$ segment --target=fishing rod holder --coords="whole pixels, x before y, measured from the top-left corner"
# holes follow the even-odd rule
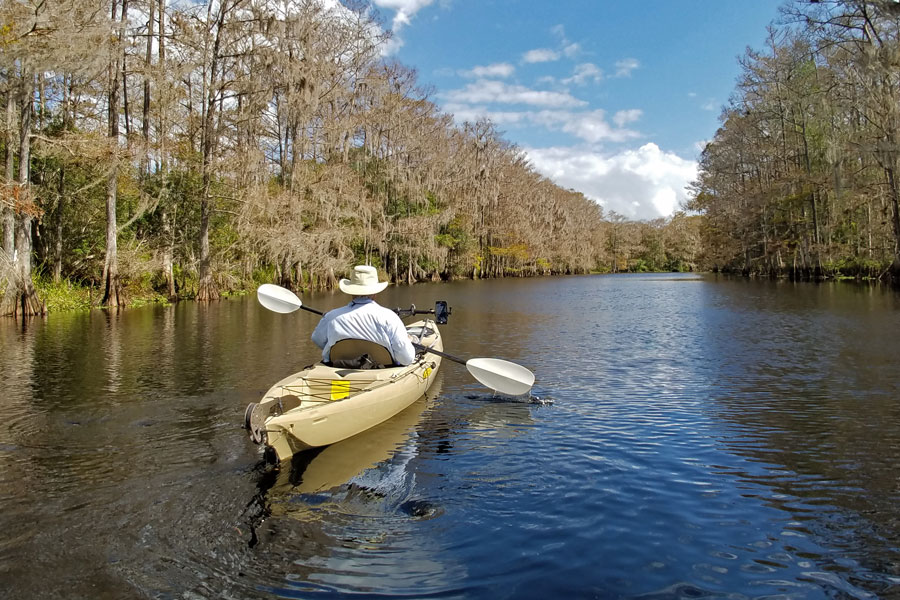
[[[446,324],[452,311],[452,308],[448,306],[447,301],[437,301],[435,304],[435,308],[430,310],[417,310],[413,303],[408,309],[404,308],[399,308],[392,309],[401,317],[406,317],[421,314],[431,314],[435,315],[435,322],[438,324]]]

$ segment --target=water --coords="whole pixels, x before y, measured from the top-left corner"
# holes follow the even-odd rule
[[[537,374],[536,399],[493,397],[460,366],[445,360],[431,393],[393,420],[356,438],[298,458],[278,471],[268,469],[240,426],[246,404],[257,400],[273,382],[315,360],[317,352],[308,341],[316,316],[303,312],[283,316],[267,312],[250,297],[211,304],[58,315],[26,325],[0,321],[0,591],[8,598],[311,598],[323,596],[445,598],[697,598],[900,598],[900,297],[895,292],[854,286],[758,282],[686,275],[630,275],[474,282],[391,288],[380,296],[383,304],[425,307],[445,298],[454,310],[443,331],[446,351],[462,356],[500,357],[522,364]],[[339,293],[303,297],[305,304],[324,310],[345,302]]]

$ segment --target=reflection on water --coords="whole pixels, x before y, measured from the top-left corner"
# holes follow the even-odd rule
[[[382,302],[388,306],[427,305],[444,298],[454,308],[450,323],[442,328],[446,349],[459,357],[503,357],[537,373],[536,397],[553,400],[552,405],[491,395],[457,365],[446,360],[429,395],[380,427],[272,470],[240,427],[246,403],[258,400],[271,383],[315,360],[318,352],[308,340],[316,318],[306,313],[276,316],[247,298],[217,303],[53,316],[24,325],[0,322],[0,584],[9,597],[110,598],[258,598],[364,594],[479,598],[612,597],[891,597],[900,593],[900,368],[900,300],[895,292],[849,285],[809,285],[676,275],[648,275],[464,282],[388,289]],[[325,310],[346,302],[340,293],[304,297],[304,303]]]

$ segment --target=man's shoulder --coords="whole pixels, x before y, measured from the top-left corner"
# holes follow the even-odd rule
[[[337,316],[349,312],[355,308],[352,303],[348,303],[348,304],[332,309],[324,314],[324,318]]]
[[[395,311],[389,308],[383,306],[374,301],[372,301],[364,305],[367,311],[378,315],[387,320],[392,321],[395,319],[399,319],[399,317]]]

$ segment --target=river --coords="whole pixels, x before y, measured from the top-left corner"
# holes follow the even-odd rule
[[[378,299],[391,307],[448,300],[453,313],[443,329],[445,350],[459,356],[505,358],[533,370],[537,379],[533,398],[499,397],[477,384],[462,366],[445,360],[428,397],[376,429],[273,470],[240,427],[245,408],[278,379],[314,361],[318,352],[308,340],[317,316],[301,311],[286,316],[267,312],[251,296],[212,303],[53,315],[27,323],[0,320],[0,589],[4,598],[312,598],[325,596],[439,598],[872,598],[900,596],[900,294],[882,288],[728,279],[711,275],[652,274],[475,281],[388,288]],[[346,302],[340,293],[302,296],[306,305],[325,310]]]

